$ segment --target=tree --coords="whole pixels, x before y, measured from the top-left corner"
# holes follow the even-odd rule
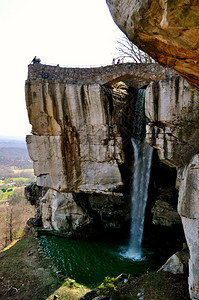
[[[119,56],[116,58],[120,58],[122,61],[126,58],[127,58],[136,63],[153,63],[155,62],[153,58],[148,55],[148,54],[141,50],[127,38],[128,37],[124,35],[122,38],[117,40],[116,43],[116,48],[118,52],[117,56]]]
[[[9,196],[5,204],[1,203],[0,204],[0,250],[1,250],[14,240],[19,238],[23,236],[26,225],[27,220],[32,217],[34,216],[34,208],[28,203],[23,194],[23,188],[19,189],[21,190],[16,190],[14,194]]]

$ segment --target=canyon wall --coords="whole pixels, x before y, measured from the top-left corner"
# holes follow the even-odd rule
[[[59,230],[68,234],[82,235],[89,233],[97,234],[105,228],[115,229],[119,228],[129,221],[130,215],[128,191],[123,190],[126,179],[131,171],[128,167],[123,171],[126,160],[124,143],[128,143],[131,131],[134,99],[137,93],[135,89],[130,91],[125,83],[113,89],[106,88],[98,84],[70,84],[37,78],[26,80],[26,101],[29,118],[32,128],[32,135],[27,136],[27,146],[33,164],[38,186],[49,189],[40,202],[40,215],[44,228]]]

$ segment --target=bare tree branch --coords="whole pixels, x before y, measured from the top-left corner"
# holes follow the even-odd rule
[[[124,35],[122,38],[116,41],[116,48],[118,52],[117,54],[117,58],[119,58],[123,61],[126,57],[127,58],[131,60],[136,63],[153,63],[155,62],[152,57],[151,58],[148,54],[141,50],[127,38],[128,37]]]

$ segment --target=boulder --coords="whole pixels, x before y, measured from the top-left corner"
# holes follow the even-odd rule
[[[158,271],[161,271],[170,272],[174,274],[182,274],[186,273],[188,269],[189,251],[189,250],[186,245],[185,246],[182,250],[177,252],[170,257],[166,262]]]
[[[40,201],[48,191],[48,188],[39,186],[35,183],[37,182],[32,182],[32,183],[26,186],[24,190],[24,195],[27,200],[33,205],[35,206],[35,218],[31,218],[27,221],[27,225],[31,227],[41,227],[42,225],[42,219],[40,205]]]
[[[40,204],[41,208],[41,213],[43,224],[44,229],[51,229],[58,230],[62,232],[66,232],[69,234],[79,230],[79,231],[85,226],[89,224],[89,218],[85,214],[82,209],[78,206],[74,200],[72,193],[61,193],[51,189],[50,188],[42,199]]]

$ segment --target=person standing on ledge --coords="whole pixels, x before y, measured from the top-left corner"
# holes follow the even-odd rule
[[[115,58],[113,58],[112,63],[112,65],[115,65]]]
[[[38,65],[41,61],[39,57],[38,60],[36,56],[35,56],[32,61],[33,65],[34,64],[38,63]]]

